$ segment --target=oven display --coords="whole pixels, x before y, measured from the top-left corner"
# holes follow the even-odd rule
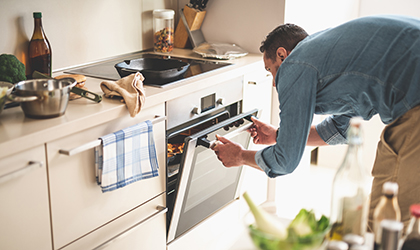
[[[201,111],[204,112],[211,109],[215,107],[216,98],[215,93],[201,98]]]

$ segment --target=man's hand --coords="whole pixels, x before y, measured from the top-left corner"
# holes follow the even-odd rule
[[[276,143],[277,128],[271,125],[272,124],[267,124],[253,117],[251,117],[253,123],[252,127],[248,129],[248,130],[253,138],[253,142],[256,144],[272,145]]]
[[[243,160],[242,153],[244,149],[240,144],[233,142],[223,137],[216,135],[217,140],[215,144],[213,144],[211,148],[216,154],[218,158],[222,163],[225,167],[231,167],[240,166],[244,164]]]

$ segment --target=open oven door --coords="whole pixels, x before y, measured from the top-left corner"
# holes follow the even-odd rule
[[[240,144],[245,148],[249,147],[251,140],[250,133],[246,130],[252,126],[251,116],[259,117],[257,109],[237,115],[214,125],[185,138],[184,152],[178,174],[178,182],[175,191],[176,191],[173,209],[169,222],[168,235],[168,243],[172,241],[229,203],[239,197],[239,191],[242,169],[243,167],[226,168],[217,158],[214,152],[209,148],[216,140],[215,134],[225,137],[230,140]]]

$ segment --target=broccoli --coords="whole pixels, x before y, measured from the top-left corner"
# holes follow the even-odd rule
[[[25,65],[18,60],[14,55],[8,54],[1,54],[0,57],[0,81],[4,81],[9,82],[14,84],[20,81],[25,80],[26,80],[25,69]]]

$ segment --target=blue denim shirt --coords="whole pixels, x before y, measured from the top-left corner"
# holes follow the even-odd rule
[[[401,16],[375,16],[359,18],[336,27],[312,35],[301,41],[281,65],[275,78],[280,106],[280,125],[276,144],[257,152],[255,159],[260,168],[265,171],[268,176],[273,177],[290,173],[297,167],[303,154],[314,114],[329,114],[329,117],[316,126],[317,131],[325,142],[332,145],[346,143],[346,134],[351,116],[360,116],[367,120],[377,113],[384,123],[388,124],[415,106],[420,104],[420,20]]]

